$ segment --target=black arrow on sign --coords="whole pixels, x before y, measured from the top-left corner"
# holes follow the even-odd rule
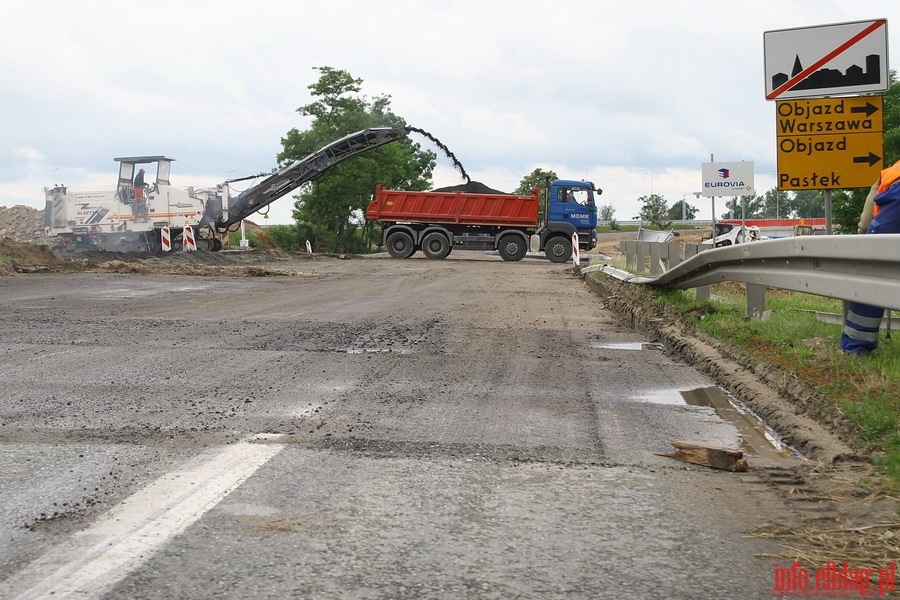
[[[875,112],[879,109],[874,105],[868,102],[867,101],[865,106],[857,106],[851,107],[850,112],[853,113],[865,112],[867,117],[871,116]]]
[[[852,158],[854,163],[867,163],[871,166],[875,164],[881,160],[881,157],[874,154],[871,151],[868,156],[856,157]]]

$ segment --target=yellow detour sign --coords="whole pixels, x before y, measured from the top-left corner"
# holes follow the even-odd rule
[[[835,189],[869,187],[876,181],[883,167],[883,98],[879,96],[786,100],[776,102],[778,158],[778,190]]]

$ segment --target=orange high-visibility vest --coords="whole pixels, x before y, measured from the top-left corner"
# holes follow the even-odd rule
[[[892,166],[881,171],[880,180],[880,184],[876,194],[880,194],[900,179],[900,161],[896,161]],[[876,204],[873,210],[873,216],[879,212],[880,207]]]

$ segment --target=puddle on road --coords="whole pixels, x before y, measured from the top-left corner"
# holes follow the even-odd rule
[[[723,389],[714,386],[683,391],[674,389],[655,391],[633,398],[640,401],[677,406],[686,406],[698,411],[713,414],[736,428],[740,437],[742,451],[765,458],[784,458],[799,457],[799,454],[781,442],[777,435],[750,411],[737,405]]]
[[[605,343],[606,342],[593,341],[590,345],[591,348],[602,349],[627,350],[663,350],[663,345],[659,343],[635,342]]]

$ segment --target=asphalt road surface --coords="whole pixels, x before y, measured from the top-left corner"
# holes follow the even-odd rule
[[[739,598],[772,597],[774,561],[753,556],[778,547],[742,533],[779,515],[781,496],[770,480],[796,459],[748,454],[749,473],[718,472],[656,455],[672,451],[671,440],[692,440],[739,448],[740,429],[708,407],[692,406],[682,398],[715,384],[623,326],[569,267],[536,260],[506,263],[495,257],[459,252],[445,260],[321,259],[299,265],[290,277],[166,276],[100,273],[32,275],[0,278],[0,371],[4,388],[0,400],[0,598]]]

